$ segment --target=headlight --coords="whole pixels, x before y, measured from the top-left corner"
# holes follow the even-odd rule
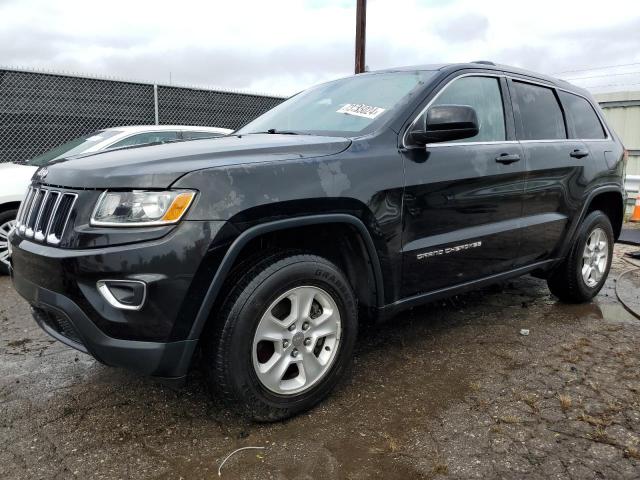
[[[91,218],[91,225],[96,226],[148,226],[170,224],[178,222],[187,210],[195,196],[195,192],[189,191],[141,191],[136,190],[123,192],[106,191],[100,196]]]

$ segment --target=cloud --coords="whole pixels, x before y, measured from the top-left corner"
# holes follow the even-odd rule
[[[435,31],[443,40],[453,42],[468,42],[485,38],[489,25],[489,21],[485,16],[477,14],[467,14],[460,17],[454,18],[437,26]]]
[[[353,70],[355,0],[246,0],[238,2],[183,0],[176,9],[176,3],[144,0],[136,1],[115,0],[100,6],[80,0],[53,2],[46,0],[0,0],[0,64],[70,71],[167,83],[201,85],[290,94],[315,83],[351,74]],[[606,9],[589,9],[580,1],[538,0],[535,5],[523,2],[507,8],[498,0],[475,1],[471,0],[369,0],[367,19],[367,65],[373,70],[395,66],[488,59],[548,73],[612,64],[640,62],[640,11],[635,0],[619,0]],[[611,84],[612,79],[575,80],[589,86]],[[640,74],[617,77],[617,82],[640,82]]]

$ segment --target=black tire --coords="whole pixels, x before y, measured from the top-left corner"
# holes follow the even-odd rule
[[[609,273],[613,254],[614,236],[610,220],[606,214],[598,210],[589,213],[581,225],[576,240],[567,257],[552,273],[547,280],[550,291],[561,300],[568,303],[582,303],[590,301],[602,288]],[[590,287],[583,278],[582,273],[583,262],[582,258],[586,243],[590,235],[598,227],[605,232],[607,239],[608,255],[605,273],[596,285]]]
[[[351,363],[358,327],[356,298],[345,276],[339,268],[324,258],[314,255],[284,252],[267,258],[245,271],[230,291],[212,325],[203,338],[203,365],[212,395],[218,398],[231,409],[244,416],[256,421],[267,422],[285,419],[308,409],[326,397],[345,376]],[[260,320],[268,307],[284,293],[299,286],[314,286],[328,293],[335,302],[340,313],[341,337],[337,350],[327,371],[317,382],[298,394],[280,395],[268,389],[259,380],[253,364],[253,339]]]
[[[10,221],[15,219],[17,215],[17,210],[13,209],[14,210],[9,210],[0,212],[0,227],[6,224]],[[8,264],[0,260],[0,275],[9,275],[9,269]],[[3,245],[6,240],[0,231],[0,245]],[[6,251],[6,247],[0,246],[0,254]]]

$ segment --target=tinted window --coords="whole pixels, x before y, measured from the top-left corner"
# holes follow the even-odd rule
[[[574,126],[576,138],[585,139],[602,139],[606,137],[605,132],[598,117],[590,103],[585,99],[579,96],[566,92],[560,91],[559,95],[562,102],[568,115],[572,120]]]
[[[212,138],[222,136],[222,134],[213,132],[197,131],[183,131],[183,138],[189,140],[197,139]]]
[[[159,132],[149,132],[133,135],[122,140],[110,146],[109,149],[142,145],[156,143],[162,143],[170,141],[174,141],[178,139],[178,132],[172,131],[163,131]]]
[[[459,140],[459,142],[478,141],[501,141],[506,140],[504,112],[500,87],[498,79],[489,77],[463,77],[450,84],[436,99],[432,105],[466,105],[475,108],[479,123],[479,132],[476,136]]]
[[[549,88],[514,81],[515,99],[514,106],[519,110],[521,123],[518,136],[522,140],[541,140],[562,139],[566,138],[566,133],[563,115],[553,90]]]

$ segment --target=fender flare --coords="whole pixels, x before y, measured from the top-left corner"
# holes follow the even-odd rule
[[[372,268],[376,287],[376,299],[379,308],[384,304],[384,296],[382,271],[378,255],[372,237],[362,221],[353,215],[345,214],[325,214],[319,215],[305,216],[259,224],[244,231],[233,241],[220,264],[208,289],[196,316],[187,340],[198,340],[209,317],[216,299],[232,267],[240,252],[247,243],[258,236],[280,230],[298,227],[332,223],[348,224],[356,228],[364,242]]]
[[[566,238],[567,239],[562,247],[559,257],[560,259],[564,259],[568,253],[570,248],[574,244],[579,227],[586,216],[588,210],[593,200],[597,195],[608,192],[613,192],[620,193],[622,199],[623,217],[624,213],[626,193],[620,185],[608,185],[604,186],[598,187],[590,191],[583,203],[582,209],[571,226]]]

